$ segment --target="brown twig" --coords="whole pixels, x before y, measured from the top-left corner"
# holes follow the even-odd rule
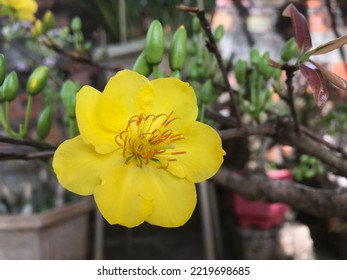
[[[287,101],[292,117],[294,121],[295,130],[299,135],[300,133],[300,128],[298,120],[294,102],[294,96],[293,80],[294,74],[297,69],[296,67],[288,66],[289,65],[284,65],[283,68],[283,70],[285,70],[287,79],[286,77],[287,92],[288,94],[287,99],[284,100]]]
[[[336,38],[340,37],[340,33],[339,35],[337,24],[336,21],[336,17],[333,12],[332,9],[331,4],[329,0],[325,0],[325,2],[331,21],[331,25]],[[339,50],[341,57],[344,60],[342,61],[346,61],[346,55],[344,49],[345,48],[339,48]],[[345,62],[344,67],[345,65],[345,70],[347,73],[347,66]],[[338,1],[335,2],[339,5]]]
[[[4,135],[0,135],[0,143],[6,143],[10,144],[19,145],[28,146],[36,148],[40,150],[55,150],[57,147],[54,145],[46,142],[34,140],[32,139],[26,139],[16,138]]]
[[[53,150],[45,150],[45,151],[25,152],[20,153],[16,152],[0,152],[0,161],[13,160],[27,160],[42,159],[46,159],[51,158],[54,154],[55,151]]]
[[[181,5],[176,7],[179,11],[195,13],[199,19],[202,27],[203,28],[208,39],[206,42],[206,46],[209,50],[216,58],[219,67],[222,73],[223,79],[226,85],[227,90],[230,96],[231,107],[234,114],[236,118],[238,127],[242,127],[242,122],[241,118],[240,111],[236,103],[235,98],[234,92],[230,85],[227,72],[223,62],[223,60],[211,30],[211,26],[205,16],[205,12],[196,7],[190,7]]]
[[[89,65],[96,68],[100,70],[110,70],[116,72],[117,72],[124,69],[123,68],[117,67],[111,67],[106,65],[102,65],[94,61],[89,57],[82,56],[76,52],[68,52],[61,48],[57,45],[51,40],[47,41],[48,40],[42,40],[43,44],[48,48],[51,49],[57,53],[67,57],[72,60],[80,63]]]
[[[225,140],[235,138],[248,137],[254,135],[266,135],[271,136],[275,135],[276,131],[276,123],[266,123],[256,126],[244,126],[241,128],[232,128],[224,130],[219,131],[219,134],[223,140]]]
[[[235,138],[246,137],[253,135],[265,135],[273,137],[277,142],[293,146],[301,150],[305,153],[314,157],[329,165],[333,172],[335,172],[340,175],[347,177],[347,161],[338,153],[325,145],[321,145],[321,141],[318,141],[305,133],[298,134],[295,130],[295,125],[292,119],[284,117],[275,121],[264,123],[257,126],[245,126],[241,128],[232,128],[219,131],[220,136],[224,140]]]
[[[314,132],[310,130],[306,127],[301,125],[300,128],[303,133],[304,133],[316,142],[324,145],[331,150],[341,154],[341,156],[347,159],[347,154],[345,150],[341,147],[333,144],[326,141],[320,137],[317,136]]]

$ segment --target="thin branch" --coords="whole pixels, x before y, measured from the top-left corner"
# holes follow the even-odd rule
[[[230,191],[234,191],[251,200],[265,200],[268,202],[282,202],[292,206],[293,208],[319,217],[340,216],[347,216],[347,188],[327,189],[319,189],[310,187],[290,181],[278,180],[273,180],[259,173],[254,173],[249,176],[242,176],[223,167],[222,167],[213,178],[214,181]]]
[[[261,147],[259,152],[257,156],[256,165],[257,170],[264,171],[264,167],[267,160],[267,153],[270,147],[273,142],[273,139],[262,136],[261,139]]]
[[[336,16],[332,10],[332,9],[331,5],[330,0],[325,0],[325,3],[330,17],[331,21],[332,28],[336,38],[339,38],[340,36],[340,35],[337,29],[338,29],[336,21]],[[342,61],[346,61],[346,55],[344,51],[344,48],[340,47],[339,50],[341,57],[344,60]],[[344,63],[345,67],[345,71],[347,72],[347,65],[345,64]],[[338,1],[336,1],[337,5],[339,5]]]
[[[241,128],[232,128],[219,131],[220,136],[224,140],[234,138],[247,137],[253,135],[265,135],[273,137],[277,142],[293,146],[301,150],[305,153],[314,157],[315,157],[331,167],[332,171],[347,178],[347,161],[339,154],[325,146],[303,133],[299,134],[295,131],[293,120],[287,117],[282,118],[272,122],[268,122],[257,126],[245,126]]]
[[[297,115],[295,108],[293,92],[294,90],[293,85],[293,81],[294,74],[297,69],[296,67],[292,67],[288,66],[284,68],[287,77],[285,83],[286,81],[288,97],[286,100],[289,106],[291,114],[293,118],[296,132],[300,133],[300,128]]]
[[[310,137],[303,133],[299,134],[295,132],[292,121],[288,118],[281,118],[277,125],[276,139],[285,144],[291,145],[320,160],[324,163],[328,165],[332,168],[332,172],[335,172],[340,175],[347,177],[347,161],[339,154],[337,154],[322,145],[320,145]]]
[[[27,160],[42,159],[46,159],[51,158],[54,154],[55,151],[53,150],[44,150],[46,151],[32,152],[24,152],[20,153],[12,152],[0,152],[0,161],[13,160]]]
[[[52,144],[46,142],[38,141],[31,139],[25,138],[27,139],[15,138],[4,135],[0,135],[0,143],[6,143],[10,144],[28,146],[33,147],[38,149],[42,149],[51,150],[56,149],[56,146]]]
[[[239,109],[236,103],[235,99],[235,95],[233,90],[229,82],[228,75],[225,68],[222,57],[215,40],[212,32],[210,24],[205,16],[205,12],[196,7],[189,7],[180,5],[182,6],[177,6],[177,10],[187,12],[195,13],[199,19],[202,27],[204,30],[208,38],[206,46],[212,54],[213,53],[216,58],[218,65],[220,69],[230,97],[231,106],[236,118],[238,127],[242,127],[242,122]]]
[[[234,117],[224,116],[217,112],[208,108],[206,108],[205,113],[205,117],[212,119],[213,121],[226,127],[236,127],[237,125],[236,119]]]
[[[275,135],[276,131],[276,128],[277,124],[275,123],[266,123],[256,126],[244,126],[241,128],[232,128],[219,131],[219,134],[223,140],[227,140],[228,139],[246,137],[254,135],[266,135],[271,136]]]
[[[331,150],[341,154],[341,156],[347,159],[347,154],[345,150],[340,146],[335,145],[326,141],[320,137],[316,135],[313,131],[310,130],[306,127],[301,125],[300,128],[302,132],[318,143],[325,145],[325,146]]]
[[[242,1],[240,0],[233,0],[234,4],[237,10],[241,20],[241,23],[242,33],[244,33],[247,40],[247,42],[250,47],[254,45],[255,44],[254,40],[249,31],[247,27],[247,21],[249,14],[249,12],[247,8],[242,5]]]
[[[94,61],[89,57],[84,57],[79,54],[76,52],[68,52],[64,50],[54,43],[53,41],[49,40],[49,42],[43,41],[43,43],[46,47],[51,49],[57,53],[67,57],[72,60],[80,63],[89,65],[96,68],[100,70],[110,70],[116,72],[117,72],[124,69],[117,67],[111,67],[106,65],[102,65]]]

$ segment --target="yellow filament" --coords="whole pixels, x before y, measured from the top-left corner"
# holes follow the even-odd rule
[[[167,169],[170,163],[178,160],[173,156],[185,154],[185,151],[174,151],[175,146],[174,142],[184,139],[183,133],[175,132],[169,127],[177,118],[172,117],[174,112],[173,111],[169,114],[161,114],[155,115],[151,114],[147,115],[143,113],[139,115],[135,115],[130,118],[124,131],[123,131],[115,137],[115,141],[123,150],[122,154],[125,159],[125,163],[128,164],[133,161],[138,167],[142,167],[142,165],[151,163],[160,169]]]

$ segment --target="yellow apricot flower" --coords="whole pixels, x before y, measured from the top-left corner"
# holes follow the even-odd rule
[[[38,8],[37,2],[34,0],[0,0],[0,5],[7,7],[14,13],[19,20],[29,21],[33,21],[35,18],[34,14],[35,14]]]
[[[134,227],[146,221],[151,224],[166,227],[175,227],[183,225],[191,216],[196,205],[196,191],[194,183],[203,181],[213,176],[221,166],[224,153],[219,136],[215,130],[206,124],[196,121],[198,111],[196,97],[192,87],[176,78],[162,78],[150,81],[146,77],[129,70],[122,70],[110,79],[102,93],[90,86],[85,86],[77,93],[76,114],[80,135],[62,143],[56,151],[53,160],[53,168],[61,185],[71,191],[80,195],[93,195],[100,212],[110,224],[119,224],[129,227]]]

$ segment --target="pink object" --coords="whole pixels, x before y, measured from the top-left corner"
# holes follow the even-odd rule
[[[235,193],[232,197],[234,210],[239,226],[243,228],[257,227],[265,230],[274,227],[281,225],[283,223],[284,215],[289,209],[288,205],[281,203],[267,203],[259,201],[250,201],[243,198],[239,195]],[[292,173],[288,170],[273,170],[268,172],[267,173],[268,177],[274,179],[278,179],[292,181]]]

